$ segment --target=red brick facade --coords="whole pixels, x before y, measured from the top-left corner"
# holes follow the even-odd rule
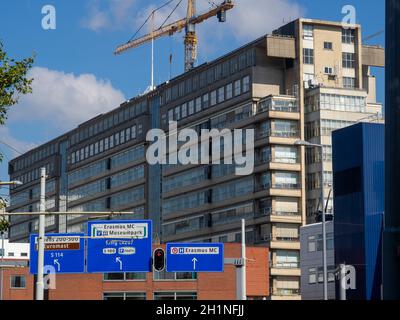
[[[56,289],[50,290],[48,296],[50,300],[103,300],[103,293],[118,292],[136,292],[145,293],[148,300],[152,300],[155,292],[195,292],[198,300],[236,300],[236,267],[232,265],[225,265],[224,273],[199,273],[196,280],[153,280],[153,274],[148,272],[146,280],[124,281],[103,281],[103,274],[57,275],[56,280]],[[263,298],[269,296],[268,248],[260,247],[247,247],[247,254],[247,297],[252,298]],[[3,300],[32,300],[34,296],[34,277],[30,275],[28,268],[4,268]],[[225,244],[225,258],[240,258],[240,244]],[[21,289],[10,288],[11,279],[12,275],[24,275],[26,279],[26,289]]]

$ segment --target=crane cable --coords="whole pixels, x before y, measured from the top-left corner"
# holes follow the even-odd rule
[[[180,0],[177,4],[172,11],[164,21],[160,27],[157,29],[159,30],[163,27],[168,20],[176,10],[182,2],[184,0]]]
[[[144,22],[139,28],[136,32],[126,43],[127,43],[131,42],[142,29],[144,26],[150,19],[154,13],[155,12],[163,8],[171,3],[176,0],[170,0],[161,6],[153,10]]]

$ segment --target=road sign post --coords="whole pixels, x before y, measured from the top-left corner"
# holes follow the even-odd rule
[[[72,233],[70,234],[46,234],[44,238],[44,266],[52,266],[56,274],[73,273],[84,273],[84,233]],[[39,241],[37,233],[30,236],[30,274],[38,274],[38,245]]]
[[[87,260],[87,272],[92,273],[134,272],[152,272],[152,267],[151,261],[152,255],[152,221],[148,220],[125,220],[117,221],[94,221],[88,222]]]
[[[224,272],[224,247],[222,243],[167,243],[166,248],[167,253],[166,264],[166,268],[167,272]]]

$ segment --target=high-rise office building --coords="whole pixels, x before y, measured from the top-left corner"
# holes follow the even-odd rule
[[[249,243],[268,246],[271,253],[271,291],[273,299],[299,299],[300,267],[282,267],[287,260],[299,262],[299,227],[309,221],[315,220],[320,189],[318,174],[323,171],[327,177],[331,176],[330,154],[330,134],[332,130],[381,113],[381,105],[375,102],[375,80],[369,70],[369,66],[383,66],[383,49],[361,45],[361,29],[359,25],[345,26],[339,23],[299,19],[216,60],[202,65],[158,86],[155,90],[125,102],[117,109],[88,121],[77,128],[11,161],[9,170],[11,178],[22,180],[24,185],[12,189],[10,210],[15,211],[36,211],[38,206],[39,168],[47,165],[49,176],[47,190],[47,209],[65,211],[132,211],[130,218],[148,218],[154,221],[154,236],[163,241],[212,241],[235,242],[240,240],[240,219],[246,218],[246,238]],[[252,174],[245,176],[235,175],[235,165],[224,164],[216,165],[148,165],[145,154],[149,146],[145,136],[150,128],[159,128],[167,131],[171,121],[178,122],[178,130],[192,128],[200,135],[202,129],[255,129],[255,168]],[[46,222],[49,231],[71,232],[84,230],[85,216],[48,216]],[[13,216],[10,237],[15,240],[26,240],[29,233],[37,230],[37,219]],[[302,147],[296,146],[295,141],[307,139],[326,145],[323,163],[313,150],[302,153]]]
[[[347,290],[346,296],[348,300],[380,300],[382,292],[382,231],[385,201],[384,176],[384,125],[373,123],[362,123],[343,129],[333,132],[333,160],[335,197],[334,201],[335,207],[334,229],[335,263],[337,268],[341,263],[354,267],[355,287]],[[338,299],[340,295],[340,290],[335,291]]]
[[[386,58],[387,62],[386,79],[385,119],[386,127],[385,139],[386,167],[385,179],[386,185],[385,212],[383,268],[384,282],[384,299],[400,299],[400,276],[398,271],[400,267],[400,204],[398,200],[398,195],[400,176],[400,152],[399,147],[400,119],[399,115],[400,95],[400,63],[399,59],[400,53],[400,5],[399,1],[393,0],[386,0]]]

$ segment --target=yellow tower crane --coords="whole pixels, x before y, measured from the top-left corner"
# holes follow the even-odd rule
[[[186,18],[177,21],[161,27],[141,37],[131,40],[124,44],[117,47],[114,53],[117,55],[122,53],[130,49],[135,48],[143,44],[154,40],[166,35],[172,35],[185,29],[186,33],[184,41],[185,51],[185,72],[193,68],[197,59],[197,46],[198,42],[195,27],[198,24],[216,15],[221,23],[226,21],[226,12],[234,7],[233,0],[225,0],[220,4],[215,6],[207,12],[199,15],[196,12],[196,0],[188,0],[187,13]],[[151,16],[154,21],[154,10]]]

